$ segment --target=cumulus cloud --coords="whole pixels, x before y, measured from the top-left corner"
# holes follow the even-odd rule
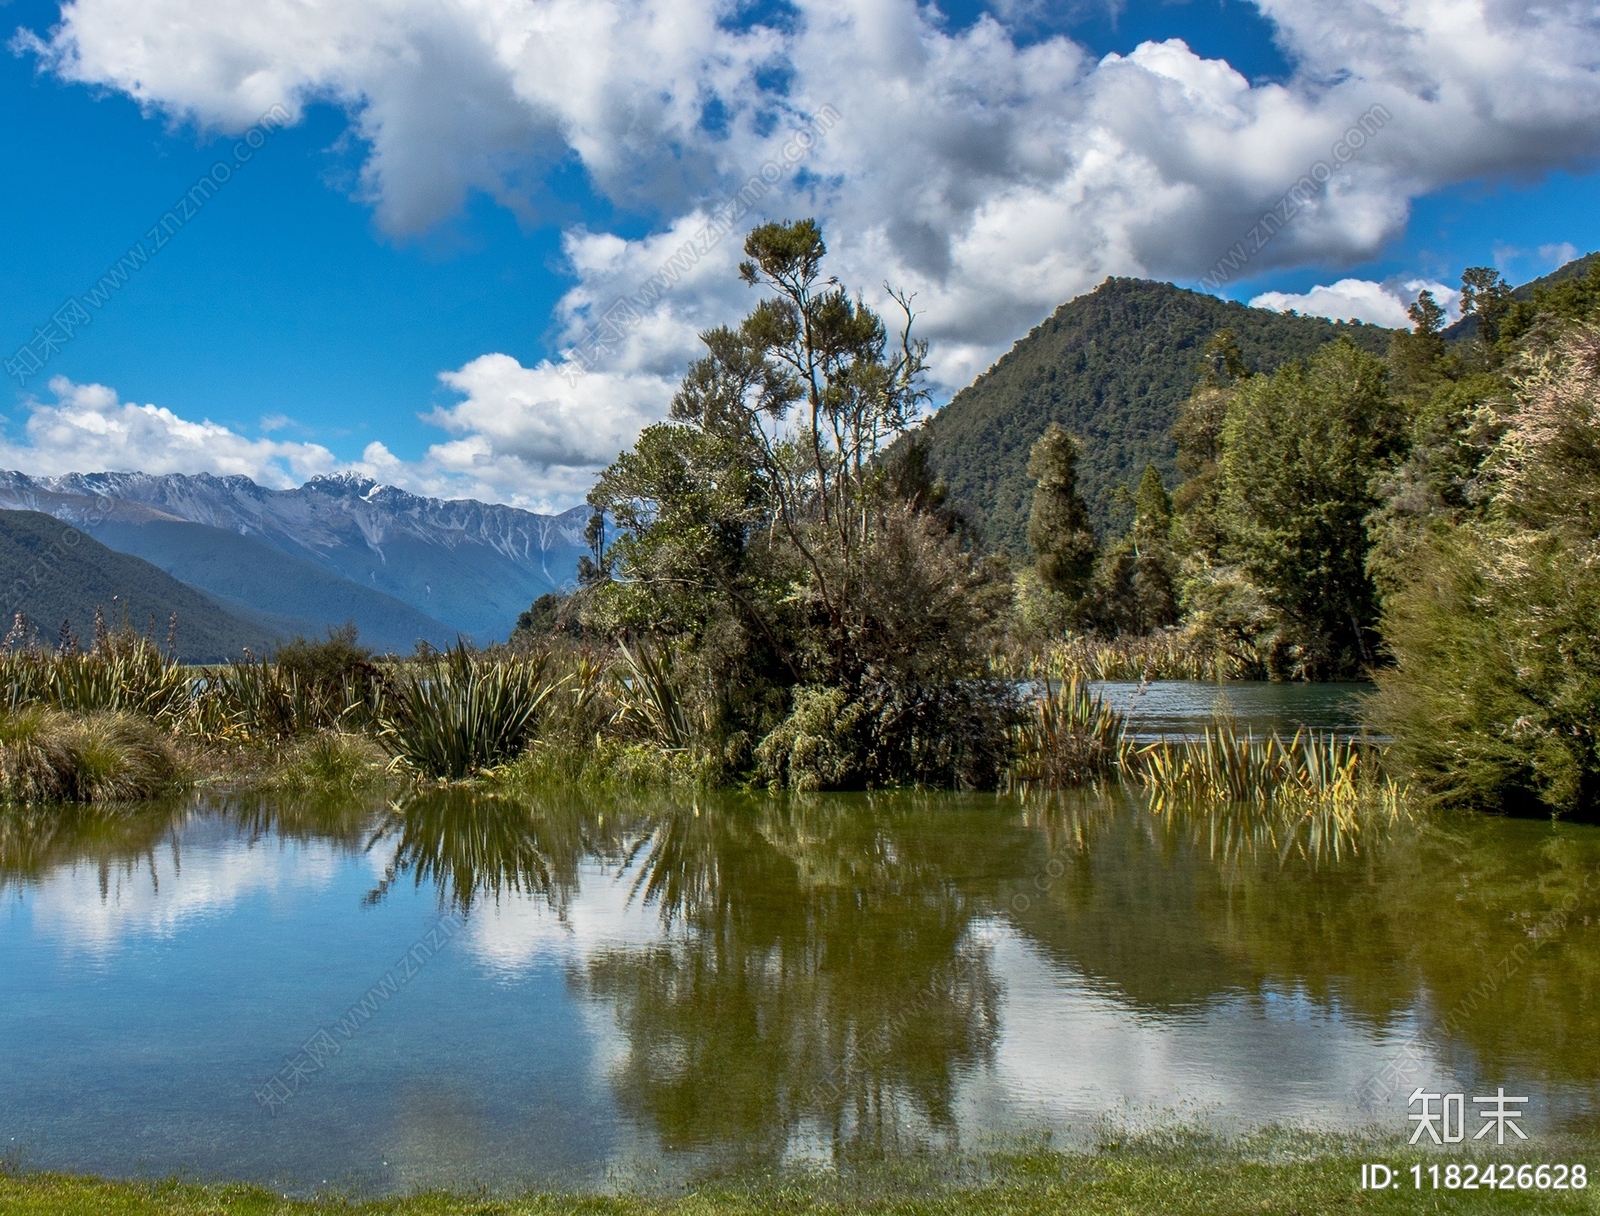
[[[156,474],[209,472],[218,475],[244,475],[275,489],[298,485],[311,476],[333,471],[339,463],[328,449],[316,444],[248,438],[210,420],[189,421],[160,406],[121,401],[114,389],[98,384],[77,384],[59,375],[48,382],[55,401],[30,400],[22,441],[0,438],[0,464],[42,476],[93,471],[142,471]]]
[[[616,298],[634,293],[697,231],[703,213],[769,162],[783,167],[757,213],[823,218],[840,278],[873,292],[885,279],[916,293],[938,388],[959,388],[1052,308],[1112,273],[1197,280],[1375,106],[1388,118],[1251,262],[1251,275],[1290,265],[1354,263],[1374,255],[1406,225],[1411,200],[1451,182],[1589,164],[1600,152],[1600,19],[1594,6],[1489,0],[1256,0],[1297,69],[1288,81],[1258,83],[1172,39],[1097,59],[1065,36],[1025,43],[992,14],[958,30],[917,0],[798,0],[781,24],[751,24],[701,0],[349,0],[336,6],[265,0],[241,8],[197,0],[71,0],[50,32],[23,40],[59,78],[122,91],[153,112],[206,127],[241,129],[272,105],[341,104],[367,150],[360,186],[389,232],[415,232],[451,214],[471,190],[524,210],[550,167],[574,160],[635,233],[639,216],[655,218],[643,237],[574,226],[564,238],[573,285],[555,317],[562,341],[576,344]],[[670,383],[696,349],[695,332],[748,308],[748,296],[732,279],[733,242],[708,250],[607,356],[607,419],[664,413]],[[593,406],[598,391],[545,384],[538,369],[518,369],[438,418],[466,428],[439,457],[496,478],[523,468],[563,469],[559,419]],[[797,165],[779,154],[791,131],[827,106],[842,117]],[[1395,295],[1388,289],[1340,304],[1349,314],[1394,320]],[[558,403],[544,422],[527,424],[524,398]]]
[[[242,475],[271,488],[286,489],[324,472],[354,472],[424,495],[511,503],[534,510],[557,511],[580,503],[598,470],[617,456],[653,417],[655,402],[671,389],[664,380],[597,372],[572,382],[548,361],[527,369],[507,355],[484,355],[440,379],[465,399],[425,416],[453,437],[429,447],[418,461],[401,460],[379,441],[369,444],[358,461],[341,461],[322,444],[249,437],[209,420],[190,421],[161,406],[122,401],[114,389],[100,384],[78,384],[58,375],[49,382],[53,401],[29,400],[20,438],[0,437],[0,466],[38,475],[107,471]],[[261,430],[272,432],[289,424],[285,418],[264,418]]]
[[[1445,309],[1447,323],[1458,319],[1460,292],[1441,283],[1425,280],[1415,280],[1389,285],[1373,281],[1348,278],[1327,286],[1317,285],[1305,293],[1266,292],[1251,298],[1250,305],[1280,312],[1295,311],[1303,314],[1347,321],[1355,320],[1395,328],[1410,328],[1412,324],[1407,310],[1423,290],[1430,291],[1438,304]]]

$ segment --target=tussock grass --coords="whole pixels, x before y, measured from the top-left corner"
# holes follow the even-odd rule
[[[379,748],[391,758],[390,769],[422,779],[456,781],[479,777],[525,786],[562,782],[630,788],[711,784],[745,770],[707,742],[675,652],[645,640],[604,652],[560,649],[527,655],[475,653],[464,647],[381,668],[344,633],[301,646],[290,662],[246,661],[208,669],[184,669],[138,634],[98,632],[91,652],[0,649],[0,796],[11,801],[104,801],[157,795],[182,782],[179,751],[201,749],[211,775],[259,787],[337,792],[377,785]],[[1155,809],[1255,803],[1345,818],[1378,809],[1397,815],[1406,792],[1379,772],[1375,747],[1306,733],[1284,743],[1219,722],[1198,741],[1132,746],[1125,717],[1093,691],[1091,682],[1112,676],[1209,674],[1175,633],[1107,643],[1071,638],[1012,674],[1037,689],[1010,730],[1010,763],[1000,762],[1002,786],[1058,788],[1118,777],[1145,788]],[[831,741],[814,730],[799,742],[815,749]],[[949,733],[961,729],[946,718],[937,724]]]
[[[370,737],[327,730],[298,741],[278,757],[261,784],[263,788],[288,792],[322,794],[355,793],[380,787],[390,778],[386,768],[387,755]]]
[[[186,775],[173,740],[148,720],[126,713],[94,713],[77,717],[37,707],[0,714],[0,795],[10,802],[69,802],[104,803],[156,798],[180,786]]]

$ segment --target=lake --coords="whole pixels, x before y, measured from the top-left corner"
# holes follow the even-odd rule
[[[596,796],[557,791],[528,800],[431,790],[389,803],[205,797],[125,814],[0,810],[0,1147],[15,1166],[117,1175],[247,1179],[295,1193],[666,1181],[711,1164],[774,1164],[860,1153],[972,1150],[1049,1132],[1062,1145],[1091,1140],[1104,1126],[1199,1122],[1226,1129],[1282,1122],[1335,1130],[1376,1125],[1403,1144],[1409,1091],[1526,1094],[1529,1135],[1593,1134],[1600,1091],[1600,831],[1533,821],[1441,818],[1324,843],[1243,813],[1215,820],[1153,815],[1136,796],[1112,789],[1032,798],[949,794]]]

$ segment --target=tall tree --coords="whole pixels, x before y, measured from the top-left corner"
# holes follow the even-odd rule
[[[1377,596],[1365,565],[1368,550],[1367,517],[1378,502],[1372,486],[1376,477],[1392,467],[1402,445],[1402,421],[1390,399],[1383,362],[1342,339],[1323,348],[1306,363],[1286,366],[1270,377],[1257,375],[1240,386],[1229,404],[1221,438],[1219,517],[1224,535],[1223,555],[1241,566],[1297,631],[1298,667],[1315,678],[1354,674],[1373,662],[1376,654]]]
[[[741,279],[768,291],[741,324],[703,333],[707,354],[689,367],[666,422],[649,428],[602,476],[589,501],[616,525],[590,615],[592,625],[612,633],[649,630],[670,640],[678,669],[692,671],[706,709],[700,717],[720,754],[753,756],[766,776],[798,785],[870,784],[886,781],[966,782],[995,766],[993,740],[1004,738],[1005,697],[990,697],[983,678],[983,646],[1006,593],[988,564],[968,551],[916,446],[888,455],[926,398],[921,381],[926,346],[913,338],[910,299],[892,294],[903,315],[897,331],[821,271],[826,248],[814,220],[760,225],[747,237]]]
[[[1147,465],[1134,497],[1135,518],[1129,532],[1105,552],[1096,571],[1093,603],[1090,613],[1096,628],[1106,632],[1144,634],[1177,622],[1176,585],[1177,564],[1171,540],[1173,515],[1172,501],[1153,462]]]
[[[1089,521],[1088,508],[1076,487],[1077,441],[1062,428],[1053,422],[1031,448],[1027,471],[1035,486],[1028,528],[1028,540],[1036,555],[1036,569],[1044,586],[1072,600],[1081,599],[1088,587],[1097,553],[1097,543]]]

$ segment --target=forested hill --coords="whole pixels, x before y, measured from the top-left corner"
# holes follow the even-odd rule
[[[1025,474],[1029,450],[1051,420],[1058,422],[1084,443],[1077,481],[1102,535],[1121,529],[1124,513],[1115,509],[1115,490],[1123,486],[1131,494],[1147,462],[1154,461],[1170,487],[1175,483],[1172,425],[1195,384],[1203,348],[1220,329],[1232,328],[1246,364],[1254,371],[1270,371],[1283,362],[1306,355],[1342,333],[1373,354],[1387,352],[1391,330],[1255,309],[1164,283],[1110,277],[1093,292],[1066,303],[932,418],[926,428],[934,466],[949,486],[952,503],[977,527],[985,545],[1023,555],[1032,485]]]
[[[1512,298],[1517,301],[1532,302],[1539,294],[1565,282],[1587,276],[1593,263],[1600,258],[1600,252],[1592,252],[1564,264],[1548,274],[1516,287],[1512,292]],[[1463,317],[1443,331],[1444,338],[1451,341],[1469,340],[1478,337],[1478,318],[1475,314]]]
[[[55,644],[62,621],[67,620],[85,648],[92,642],[96,608],[102,609],[109,628],[125,623],[144,633],[153,618],[155,640],[165,643],[172,613],[177,615],[177,652],[183,661],[208,662],[239,658],[247,646],[263,654],[275,638],[269,629],[234,615],[203,594],[143,560],[114,551],[51,516],[39,512],[0,510],[0,587],[6,588],[2,610],[7,629],[20,611],[48,643]]]

